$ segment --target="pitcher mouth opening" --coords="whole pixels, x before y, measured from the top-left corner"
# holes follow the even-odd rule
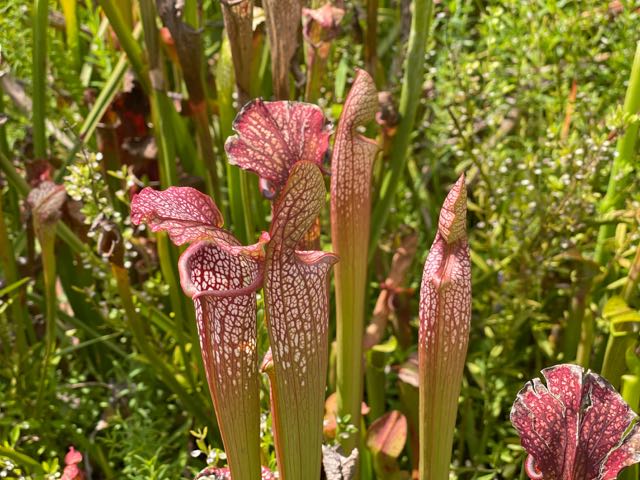
[[[263,280],[264,267],[263,262],[257,261],[239,253],[231,251],[235,246],[229,245],[227,249],[217,241],[205,240],[192,244],[181,256],[179,262],[180,283],[185,293],[194,300],[204,297],[227,298],[245,295],[255,292],[261,287]],[[214,249],[220,258],[221,264],[211,263],[208,267],[209,272],[212,277],[218,277],[222,280],[218,288],[200,289],[193,278],[193,263],[195,254],[206,248]],[[225,271],[226,263],[235,263],[238,267],[235,272]],[[239,277],[242,287],[236,287],[229,285],[233,280],[237,281]]]

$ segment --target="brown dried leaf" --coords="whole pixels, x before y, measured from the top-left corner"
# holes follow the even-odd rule
[[[44,225],[55,223],[60,217],[62,213],[62,207],[66,199],[66,191],[63,185],[58,185],[51,181],[44,181],[37,187],[31,190],[27,198],[27,202],[30,208],[34,218],[37,224]]]
[[[418,237],[417,232],[411,232],[403,238],[401,244],[398,248],[393,257],[389,273],[384,283],[375,305],[371,322],[367,327],[363,341],[364,349],[368,350],[381,341],[383,335],[387,324],[388,319],[393,310],[393,301],[396,290],[400,288],[403,284],[408,270],[411,266],[414,260],[417,249],[417,245]]]
[[[239,105],[243,105],[250,97],[252,50],[253,31],[252,27],[253,17],[253,0],[241,0],[237,1],[221,0],[224,21],[230,43],[233,63],[238,94]]]
[[[393,410],[374,421],[367,431],[367,446],[375,456],[380,454],[394,459],[398,458],[404,448],[407,437],[407,421],[405,416],[397,410]]]
[[[180,63],[185,83],[189,93],[191,105],[200,105],[204,102],[205,96],[202,79],[202,54],[203,50],[201,36],[201,31],[194,28],[182,20],[182,10],[183,2],[176,0],[157,0],[157,7],[159,15],[171,34]]]
[[[267,32],[271,50],[272,70],[275,97],[280,100],[285,100],[289,98],[289,72],[292,60],[299,45],[299,34],[303,4],[301,0],[263,0],[263,5],[265,12],[267,24]]]

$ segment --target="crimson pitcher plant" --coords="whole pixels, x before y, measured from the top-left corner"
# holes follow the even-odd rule
[[[182,255],[179,262],[180,279],[184,292],[194,299],[203,363],[230,469],[234,479],[253,480],[259,478],[261,470],[259,444],[259,390],[256,309],[256,292],[262,280],[262,246],[267,239],[265,234],[255,246],[242,247],[232,235],[222,229],[222,215],[211,198],[190,187],[172,187],[160,192],[147,187],[132,199],[131,218],[134,224],[147,223],[153,231],[167,231],[172,241],[177,245],[193,243]]]
[[[437,233],[424,267],[420,296],[419,359],[419,400],[420,480],[445,480],[449,478],[449,469],[458,403],[469,336],[471,312],[471,284],[470,255],[466,232],[466,193],[465,178],[462,174],[445,199],[440,214]]]
[[[180,258],[179,267],[183,291],[194,299],[203,360],[229,464],[229,472],[235,479],[256,479],[260,477],[259,444],[259,397],[256,334],[256,290],[264,286],[266,318],[273,355],[272,402],[277,456],[281,479],[316,478],[320,475],[323,405],[328,352],[328,274],[336,258],[332,253],[299,249],[300,242],[321,213],[326,193],[319,165],[329,143],[324,118],[318,107],[304,104],[254,101],[243,109],[234,125],[238,134],[226,143],[232,162],[258,173],[275,198],[269,235],[264,233],[257,244],[245,247],[222,228],[222,216],[211,199],[194,189],[173,187],[161,192],[146,188],[132,200],[132,222],[147,222],[153,231],[166,230],[175,244],[193,243]]]
[[[266,249],[264,281],[265,308],[272,355],[268,370],[271,383],[271,399],[276,451],[281,479],[319,478],[321,465],[322,426],[328,351],[328,273],[336,258],[333,254],[307,249],[307,233],[315,225],[323,207],[326,193],[320,165],[328,146],[329,133],[321,109],[313,105],[295,102],[265,102],[259,99],[245,106],[234,122],[235,136],[229,138],[225,145],[230,162],[259,175],[263,191],[273,198],[271,237]]]
[[[333,254],[317,251],[299,251],[296,247],[322,210],[325,194],[324,180],[317,166],[308,162],[300,162],[294,166],[286,186],[274,208],[274,218],[271,229],[272,240],[267,244],[264,289],[267,322],[272,349],[275,381],[272,396],[280,474],[280,478],[287,480],[320,478],[322,431],[328,351],[328,323],[329,317],[328,272],[337,259]]]
[[[545,369],[541,372],[546,380],[546,386],[537,378],[527,383],[518,394],[511,411],[511,421],[521,437],[522,445],[529,454],[525,464],[526,473],[532,479],[557,480],[614,480],[623,468],[640,462],[640,427],[639,418],[624,401],[620,395],[603,377],[576,365],[562,364]]]
[[[275,199],[289,177],[291,169],[297,162],[306,161],[320,166],[324,155],[328,148],[330,132],[326,125],[326,120],[322,111],[318,106],[306,103],[284,101],[266,102],[259,98],[246,104],[238,114],[233,124],[233,129],[238,134],[228,138],[225,143],[225,149],[230,163],[258,175],[263,193],[267,198]]]
[[[345,103],[336,134],[332,158],[331,195],[331,223],[333,248],[341,260],[335,272],[337,339],[337,385],[339,414],[343,417],[348,415],[352,423],[359,429],[363,384],[363,352],[362,345],[364,329],[365,301],[371,202],[371,179],[372,167],[378,148],[376,141],[359,134],[357,129],[372,121],[378,109],[377,93],[372,78],[363,70],[359,70]],[[356,445],[356,436],[351,436],[343,440],[343,447],[348,454]]]

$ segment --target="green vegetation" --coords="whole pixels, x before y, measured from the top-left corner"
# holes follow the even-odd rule
[[[638,127],[640,74],[640,4],[634,1],[450,0],[335,0],[332,22],[301,27],[314,16],[301,12],[280,49],[296,44],[289,73],[289,100],[313,99],[336,129],[358,68],[367,69],[377,86],[381,109],[375,121],[357,128],[381,147],[372,167],[370,244],[366,277],[364,314],[367,331],[364,344],[364,377],[348,385],[364,385],[362,419],[354,422],[334,394],[359,368],[337,370],[336,321],[333,276],[330,285],[329,344],[324,444],[360,446],[360,479],[405,479],[418,472],[418,307],[422,268],[436,234],[442,201],[462,172],[466,177],[472,296],[470,335],[460,394],[450,471],[458,479],[525,479],[525,453],[508,416],[518,390],[545,367],[572,362],[605,376],[637,413],[640,408],[640,212]],[[193,301],[182,291],[177,261],[184,248],[173,245],[167,235],[130,221],[131,198],[144,187],[192,186],[214,198],[228,228],[243,245],[253,244],[274,219],[268,187],[253,174],[228,163],[224,143],[233,132],[233,118],[250,98],[285,99],[280,57],[273,76],[269,24],[259,1],[251,14],[250,2],[144,0],[52,1],[3,0],[0,5],[0,477],[36,479],[60,477],[70,445],[84,455],[79,467],[88,479],[191,479],[204,468],[227,465],[203,366]],[[277,470],[267,375],[260,375],[261,465]],[[257,354],[261,360],[270,345],[264,292],[257,295]],[[320,235],[312,249],[332,251],[329,196],[319,219]],[[637,465],[622,473],[627,480],[640,478]],[[358,408],[357,393],[349,392],[349,409]],[[379,438],[387,425],[394,438]]]

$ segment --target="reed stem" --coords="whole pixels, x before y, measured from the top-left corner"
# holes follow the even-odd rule
[[[640,122],[635,118],[627,127],[618,140],[616,149],[617,153],[612,164],[607,190],[599,205],[599,213],[603,216],[612,211],[619,208],[623,205],[625,197],[621,193],[631,180],[630,170],[634,164],[635,154],[635,148]],[[640,42],[638,42],[633,62],[623,107],[623,115],[636,115],[640,110]],[[616,227],[615,223],[603,223],[600,227],[594,257],[595,261],[599,264],[603,264],[607,256],[607,241],[611,238]]]
[[[97,0],[109,21],[110,26],[114,31],[122,48],[126,54],[139,82],[145,93],[149,94],[151,89],[151,85],[148,74],[148,70],[144,64],[142,50],[130,28],[123,16],[116,2],[109,0]]]
[[[365,63],[366,69],[375,81],[376,79],[377,51],[377,24],[378,20],[377,16],[378,10],[378,0],[367,0],[367,25],[365,37]]]
[[[11,306],[16,342],[16,348],[19,360],[25,358],[27,351],[27,338],[33,330],[24,300],[24,289],[22,287],[15,295]],[[11,285],[19,280],[17,266],[15,260],[15,252],[8,231],[4,213],[3,195],[0,191],[0,259],[2,263],[3,273],[7,285]]]
[[[425,51],[433,15],[433,0],[412,0],[413,11],[401,94],[399,106],[400,123],[390,151],[389,164],[389,171],[383,180],[380,197],[373,208],[369,253],[369,262],[373,258],[379,238],[385,223],[399,183],[404,171],[408,156],[409,145],[415,122],[415,117],[421,94],[425,64],[424,59]]]
[[[32,68],[33,106],[33,138],[34,154],[37,159],[45,159],[47,155],[46,128],[45,122],[46,114],[46,87],[47,37],[48,15],[48,0],[34,0],[33,13],[34,17],[33,26],[33,64]]]

